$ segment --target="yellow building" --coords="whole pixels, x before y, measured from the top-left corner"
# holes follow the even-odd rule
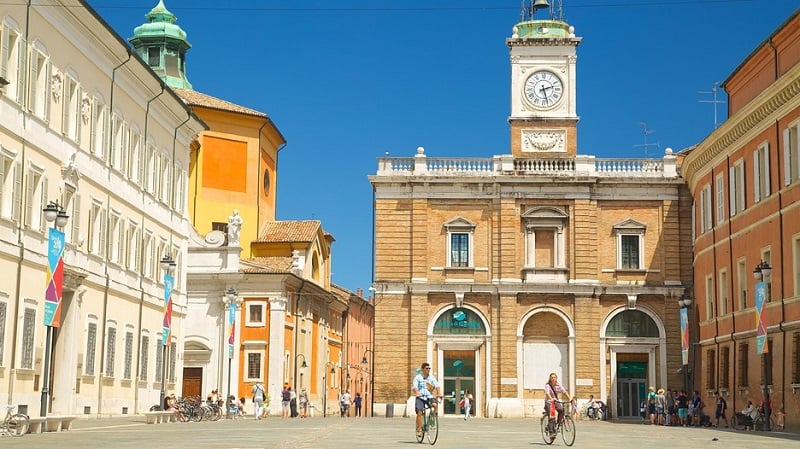
[[[550,372],[557,372],[563,386],[582,401],[591,395],[608,402],[613,417],[638,417],[638,404],[649,386],[682,388],[678,302],[691,287],[691,200],[670,149],[662,159],[636,160],[601,159],[578,153],[577,134],[576,55],[581,39],[567,23],[552,18],[534,19],[532,1],[507,41],[510,51],[511,77],[510,154],[485,158],[430,158],[421,147],[412,158],[380,158],[377,173],[369,177],[375,192],[375,310],[374,387],[375,415],[414,414],[411,381],[421,363],[429,361],[444,390],[444,414],[460,413],[456,406],[467,389],[474,394],[476,415],[494,417],[541,416],[544,385]]]

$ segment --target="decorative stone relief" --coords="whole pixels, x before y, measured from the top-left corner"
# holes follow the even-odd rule
[[[88,95],[85,92],[82,97],[81,104],[81,116],[84,124],[88,124],[89,120],[91,116],[91,101]]]
[[[304,268],[304,264],[301,259],[299,250],[292,250],[292,261],[291,270],[295,275],[301,276]]]
[[[565,139],[566,141],[566,132],[563,130],[522,130],[521,133],[522,152],[566,152]]]
[[[217,230],[212,230],[205,235],[204,239],[204,243],[210,247],[221,247],[225,242],[226,236],[224,232]]]
[[[78,152],[74,151],[70,156],[68,161],[61,167],[61,171],[62,179],[65,183],[68,183],[74,186],[77,186],[80,176],[80,172],[76,160]]]
[[[54,68],[53,68],[51,78],[51,90],[53,98],[56,103],[60,102],[61,97],[63,88],[63,83],[62,76],[61,72]]]

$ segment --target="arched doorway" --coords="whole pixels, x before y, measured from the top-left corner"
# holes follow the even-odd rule
[[[665,333],[661,321],[656,314],[645,308],[630,309],[620,308],[610,314],[601,330],[601,343],[603,354],[610,353],[611,395],[608,399],[613,411],[612,416],[619,418],[639,418],[639,405],[646,395],[648,386],[658,388],[657,379],[666,379],[666,358]],[[601,368],[601,379],[605,379],[605,362]]]
[[[480,415],[483,406],[484,396],[481,386],[481,367],[485,365],[488,354],[486,347],[488,336],[486,319],[477,311],[466,306],[443,309],[434,322],[432,330],[432,338],[439,352],[439,365],[440,380],[444,397],[442,410],[444,414],[459,414],[463,412],[458,405],[466,391],[470,391],[475,401],[472,410],[472,415]]]

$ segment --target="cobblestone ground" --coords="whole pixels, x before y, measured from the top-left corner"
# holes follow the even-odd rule
[[[165,448],[220,449],[316,449],[409,448],[429,445],[416,443],[414,436],[414,421],[410,418],[324,418],[292,419],[270,418],[259,421],[245,419],[194,423],[145,424],[143,417],[132,416],[124,418],[84,419],[74,422],[72,431],[31,435],[20,438],[0,437],[0,447],[16,447],[28,449],[48,448],[161,449]],[[770,448],[800,448],[800,435],[786,432],[745,432],[726,429],[661,427],[635,423],[578,421],[575,448],[610,449],[640,449],[654,445],[696,449],[717,448],[731,449]],[[476,419],[466,422],[459,418],[445,417],[440,422],[439,439],[435,446],[442,449],[529,448],[547,448],[542,439],[538,419]],[[558,438],[551,447],[567,447]]]

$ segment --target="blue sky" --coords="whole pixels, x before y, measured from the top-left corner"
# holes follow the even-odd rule
[[[288,141],[279,156],[278,191],[278,219],[319,219],[336,240],[333,251],[333,282],[350,290],[369,287],[372,280],[372,189],[366,177],[376,172],[378,156],[410,157],[420,145],[430,157],[485,157],[510,153],[507,117],[510,112],[510,64],[505,40],[520,17],[520,0],[164,0],[193,45],[187,56],[187,74],[195,90],[268,113]],[[564,18],[584,40],[577,49],[578,153],[605,157],[661,157],[668,146],[677,151],[701,140],[714,129],[714,106],[710,92],[716,82],[722,82],[763,41],[798,8],[797,0],[564,0]],[[158,0],[105,0],[88,1],[123,38],[128,38]],[[717,111],[719,123],[726,118],[727,104],[719,104]],[[648,135],[646,148],[642,121],[647,124]],[[718,99],[727,99],[720,88]]]

